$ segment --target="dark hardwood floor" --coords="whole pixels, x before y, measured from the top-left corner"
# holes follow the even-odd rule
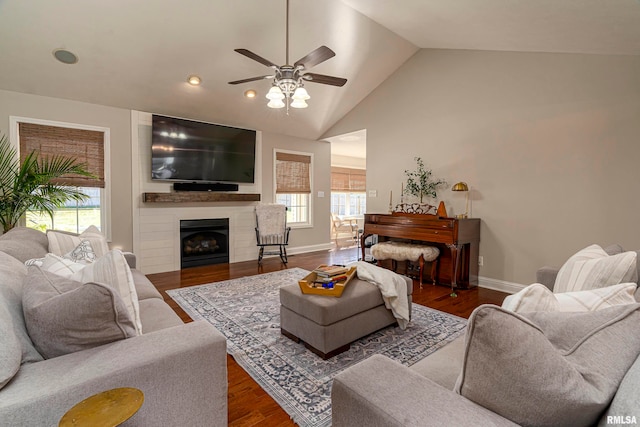
[[[316,252],[289,256],[288,267],[281,263],[278,257],[264,259],[261,267],[254,261],[191,268],[179,271],[148,275],[148,277],[161,292],[165,300],[186,323],[193,320],[166,294],[167,290],[203,284],[281,270],[290,267],[298,267],[311,270],[320,264],[344,264],[357,260],[357,248],[346,248],[337,250]],[[228,392],[229,426],[278,426],[295,425],[286,413],[231,357],[227,355],[229,388]],[[450,287],[424,284],[422,290],[414,279],[413,302],[462,317],[467,318],[476,307],[482,304],[501,304],[507,294],[501,292],[480,288],[474,288],[467,290],[458,290],[456,299],[450,296]]]

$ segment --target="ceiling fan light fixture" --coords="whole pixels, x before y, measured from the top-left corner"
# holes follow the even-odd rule
[[[267,99],[272,100],[270,101],[279,100],[282,102],[281,100],[285,98],[285,96],[279,86],[272,86],[267,94],[265,95]],[[271,107],[274,108],[282,108],[280,107]],[[284,102],[283,105],[284,107]]]
[[[281,100],[283,99],[271,99],[267,105],[269,108],[273,108],[276,109],[285,107],[285,103]]]
[[[306,101],[304,100],[310,99],[310,97],[308,93],[304,87],[300,86],[296,88],[294,93],[293,94],[292,99]],[[306,104],[305,102],[305,106],[306,108]]]
[[[308,106],[308,105],[304,99],[294,99],[290,106],[294,108],[307,108]]]
[[[272,86],[266,96],[269,100],[268,107],[273,108],[282,108],[286,106],[288,111],[290,106],[296,108],[308,108],[306,101],[311,98],[304,87],[304,81],[341,87],[345,85],[347,80],[342,78],[306,72],[311,68],[330,59],[336,55],[331,49],[323,45],[293,63],[289,62],[289,0],[286,0],[285,39],[285,65],[278,65],[245,48],[234,49],[234,51],[271,69],[271,75],[265,75],[227,82],[233,85],[268,79],[272,79]]]

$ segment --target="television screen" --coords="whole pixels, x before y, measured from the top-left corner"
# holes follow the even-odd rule
[[[256,135],[256,131],[157,115],[153,115],[152,124],[152,179],[157,180],[247,183],[254,183]]]

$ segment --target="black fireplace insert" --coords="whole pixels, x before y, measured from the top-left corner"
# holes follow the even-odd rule
[[[225,263],[229,262],[229,218],[217,218],[215,219],[181,220],[180,225],[181,253],[181,268],[186,268],[198,266]]]

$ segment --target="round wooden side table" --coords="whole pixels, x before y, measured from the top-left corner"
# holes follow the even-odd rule
[[[137,412],[144,402],[144,395],[141,390],[134,388],[116,388],[99,393],[84,400],[72,407],[61,419],[59,423],[59,427],[75,427],[80,426],[103,427],[115,427],[127,420]]]

